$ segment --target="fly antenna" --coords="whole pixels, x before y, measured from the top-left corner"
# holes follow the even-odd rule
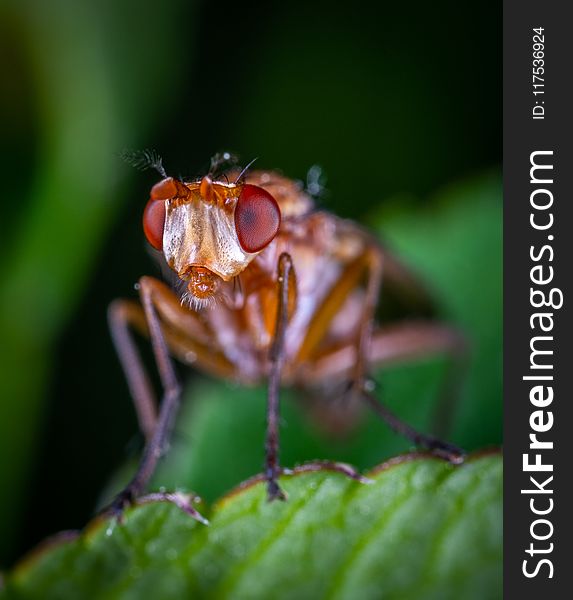
[[[162,177],[167,178],[167,174],[163,165],[161,156],[154,149],[147,149],[143,150],[123,150],[120,156],[124,161],[139,170],[145,170],[152,168],[158,172]]]
[[[250,161],[247,165],[240,173],[234,182],[235,184],[239,182],[243,176],[248,170],[257,159],[258,161],[258,157],[256,157]]]

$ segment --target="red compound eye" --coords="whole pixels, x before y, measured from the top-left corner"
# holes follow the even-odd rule
[[[158,250],[162,250],[165,219],[165,200],[168,200],[178,195],[178,183],[173,177],[166,177],[151,188],[150,199],[145,208],[143,218],[143,226],[145,235],[150,244]]]
[[[163,234],[166,214],[165,209],[165,201],[151,198],[148,202],[145,208],[143,218],[143,226],[145,235],[150,244],[157,250],[162,250],[163,242]]]
[[[272,195],[262,188],[254,185],[244,184],[236,206],[234,219],[239,242],[244,251],[251,253],[258,252],[268,245],[276,235],[280,225],[281,215],[279,207]]]

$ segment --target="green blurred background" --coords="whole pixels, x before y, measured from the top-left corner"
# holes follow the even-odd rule
[[[258,155],[261,168],[278,168],[291,177],[303,179],[310,165],[320,164],[327,177],[326,208],[370,225],[419,271],[435,293],[444,318],[460,323],[472,343],[472,363],[449,437],[469,449],[501,443],[501,91],[501,9],[497,3],[361,3],[351,7],[331,2],[269,1],[263,5],[233,2],[33,0],[3,0],[0,6],[0,36],[3,197],[0,206],[2,245],[0,264],[0,565],[7,565],[49,533],[85,524],[114,471],[137,455],[141,445],[129,396],[107,333],[106,306],[116,296],[134,296],[133,285],[142,274],[159,274],[145,248],[140,217],[155,175],[132,170],[118,158],[123,148],[157,148],[171,174],[193,176],[204,171],[211,155],[222,149],[237,152],[245,162]],[[264,391],[239,390],[184,372],[190,398],[176,434],[175,448],[156,482],[190,486],[210,500],[261,467],[264,424]],[[294,401],[285,403],[284,464],[316,458],[336,458],[367,467],[409,446],[371,418],[366,418],[354,438],[334,441],[316,432]],[[389,405],[414,424],[427,428],[444,366],[438,359],[378,376]]]

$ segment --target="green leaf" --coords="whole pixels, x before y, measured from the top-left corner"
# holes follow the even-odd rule
[[[345,598],[488,599],[501,598],[502,534],[501,459],[498,454],[475,455],[459,468],[427,455],[413,454],[398,457],[371,472],[372,485],[361,484],[337,472],[325,470],[310,472],[300,470],[281,479],[289,501],[267,503],[263,482],[252,482],[220,500],[207,515],[211,521],[210,527],[199,524],[170,503],[158,502],[129,509],[123,526],[104,520],[95,520],[84,532],[71,539],[69,535],[35,552],[6,577],[5,597],[50,599],[83,598],[287,598]]]

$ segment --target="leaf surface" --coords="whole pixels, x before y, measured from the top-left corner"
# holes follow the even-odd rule
[[[459,468],[424,454],[401,455],[367,474],[374,482],[369,485],[356,482],[342,474],[324,469],[312,472],[300,470],[281,479],[289,501],[268,503],[262,481],[250,482],[217,502],[210,511],[202,507],[212,524],[202,526],[173,505],[162,501],[139,506],[127,511],[124,525],[101,519],[93,521],[80,535],[67,535],[35,552],[22,562],[6,578],[5,598],[124,598],[328,598],[333,600],[356,598],[501,599],[502,537],[502,495],[501,456],[492,453],[473,456]]]

